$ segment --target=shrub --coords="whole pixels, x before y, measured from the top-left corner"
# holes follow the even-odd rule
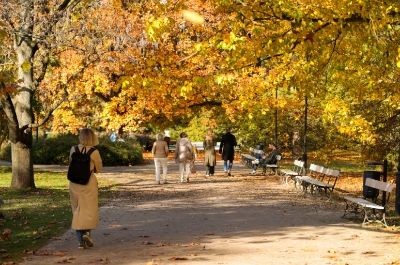
[[[60,135],[44,138],[40,138],[38,142],[34,142],[32,156],[34,164],[53,164],[64,165],[68,164],[69,158],[69,153],[71,146],[78,144],[77,136],[70,134]]]
[[[50,164],[67,165],[69,160],[69,154],[71,146],[78,144],[78,137],[75,135],[68,134],[66,135],[58,135],[53,137],[41,138],[38,142],[34,142],[32,152],[33,164]],[[130,138],[112,143],[107,136],[99,139],[100,144],[97,147],[101,154],[104,166],[123,166],[139,164],[143,161],[142,150],[139,143],[134,139]],[[11,161],[11,148],[9,144],[2,148],[0,155],[0,159],[4,160]]]
[[[109,166],[125,166],[138,164],[143,161],[142,150],[140,144],[134,139],[130,138],[119,140],[115,142],[111,142],[108,137],[103,137],[105,138],[100,138],[100,143],[97,147],[101,154],[104,165]]]

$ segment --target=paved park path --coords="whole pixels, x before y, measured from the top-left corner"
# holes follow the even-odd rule
[[[96,246],[87,250],[78,250],[74,232],[70,230],[60,237],[51,240],[49,244],[34,254],[26,257],[24,265],[46,264],[116,264],[121,265],[188,264],[192,265],[229,264],[302,264],[322,264],[359,265],[400,264],[400,235],[389,228],[381,229],[361,228],[360,223],[342,219],[344,204],[337,202],[327,202],[325,198],[305,196],[294,190],[292,186],[282,185],[275,176],[254,176],[248,175],[249,170],[237,164],[234,165],[233,176],[229,177],[220,172],[214,177],[204,177],[204,171],[199,170],[187,185],[178,183],[177,169],[171,160],[168,184],[156,185],[153,178],[154,166],[150,164],[132,167],[108,168],[98,178],[110,178],[116,183],[117,195],[100,209],[101,220],[98,229],[92,231]],[[216,171],[221,172],[221,162]],[[64,170],[56,167],[52,170]],[[203,169],[199,163],[198,169]]]

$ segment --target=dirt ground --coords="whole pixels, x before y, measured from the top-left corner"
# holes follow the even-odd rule
[[[170,160],[168,183],[163,185],[156,185],[154,179],[154,165],[150,165],[119,168],[107,168],[98,178],[111,178],[117,183],[118,195],[100,209],[100,225],[93,233],[95,247],[86,250],[78,249],[75,234],[70,230],[60,237],[52,239],[49,244],[34,254],[27,256],[22,264],[110,264],[127,265],[142,264],[146,265],[165,264],[232,264],[338,264],[343,265],[392,264],[400,264],[400,235],[391,228],[381,229],[360,227],[361,220],[342,219],[344,204],[338,201],[328,202],[325,197],[304,195],[294,189],[293,185],[280,184],[280,179],[274,176],[255,176],[247,174],[250,170],[236,163],[233,170],[233,176],[228,177],[221,170],[221,162],[217,167],[217,175],[212,177],[205,177],[203,166],[197,165],[198,172],[192,176],[190,183],[180,184],[176,165]]]

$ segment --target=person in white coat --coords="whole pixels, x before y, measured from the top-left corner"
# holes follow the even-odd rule
[[[182,132],[176,144],[175,159],[176,163],[178,163],[179,167],[180,181],[181,183],[185,182],[189,182],[189,178],[191,171],[191,166],[192,162],[194,159],[194,150],[192,145],[185,132]]]

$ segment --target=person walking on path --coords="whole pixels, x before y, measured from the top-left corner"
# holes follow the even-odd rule
[[[87,248],[93,246],[93,241],[90,234],[91,230],[97,227],[99,220],[98,197],[98,182],[94,173],[99,173],[102,169],[102,160],[99,152],[96,148],[90,155],[90,175],[89,182],[85,185],[78,184],[70,181],[69,185],[70,201],[73,215],[72,220],[71,228],[75,230],[79,241],[79,248]],[[79,143],[78,147],[79,151],[85,153],[98,144],[98,139],[92,130],[88,128],[80,129],[79,138]],[[70,151],[70,161],[72,157],[72,155],[76,150],[74,145]]]
[[[211,129],[209,129],[207,133],[203,142],[204,152],[204,164],[206,167],[206,176],[213,176],[214,174],[216,162],[216,155],[215,148],[216,142],[214,136],[214,135]]]
[[[161,134],[158,134],[152,148],[152,153],[154,158],[156,183],[158,184],[162,183],[160,181],[161,167],[162,169],[163,179],[163,183],[166,183],[167,170],[168,166],[168,145],[164,138],[163,134],[159,133]]]
[[[189,182],[189,178],[191,171],[191,165],[192,161],[194,158],[194,154],[193,147],[185,132],[182,132],[176,144],[175,160],[177,164],[178,162],[179,167],[180,181],[181,183],[185,182]]]
[[[221,143],[219,148],[219,152],[222,156],[222,158],[224,161],[224,172],[226,172],[230,177],[231,175],[231,171],[233,163],[234,157],[234,149],[237,144],[236,137],[231,133],[231,129],[229,128],[228,128],[226,133],[222,136]]]

